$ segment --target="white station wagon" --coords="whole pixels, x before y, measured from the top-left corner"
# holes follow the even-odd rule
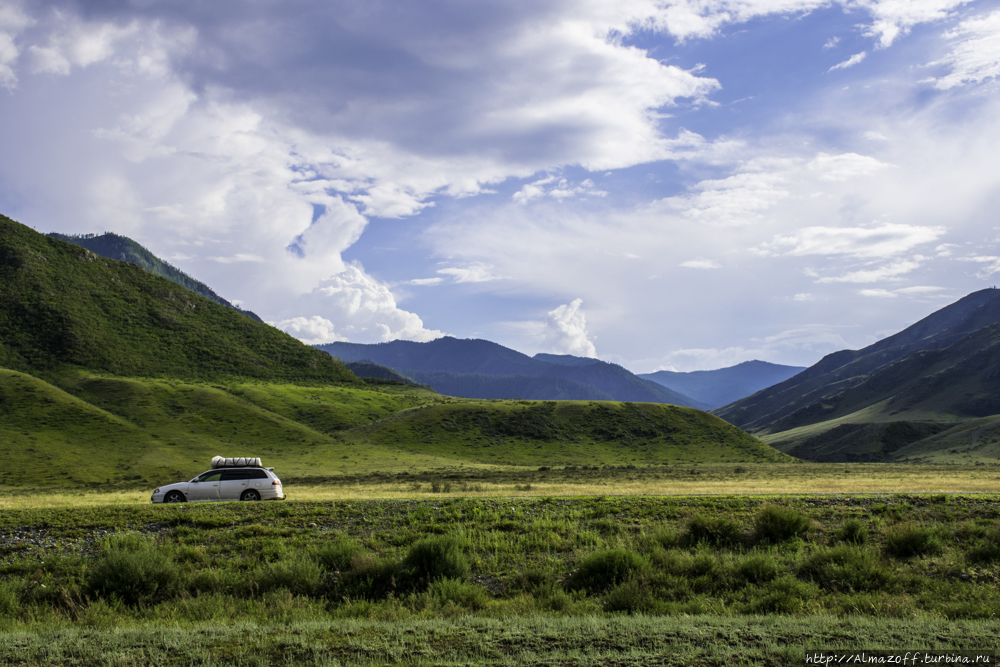
[[[238,500],[242,501],[283,500],[285,496],[280,479],[275,475],[272,468],[265,468],[259,465],[259,459],[224,459],[217,457],[212,461],[213,469],[205,472],[189,481],[162,486],[154,490],[151,499],[152,503],[165,503]],[[250,465],[234,466],[226,465],[226,462],[250,462]]]

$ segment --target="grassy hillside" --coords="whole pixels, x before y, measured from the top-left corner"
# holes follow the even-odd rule
[[[511,465],[581,465],[777,461],[786,459],[782,454],[722,420],[700,411],[662,404],[576,401],[519,401],[504,401],[440,403],[405,412],[357,431],[357,436],[385,446],[395,443],[403,450],[477,462]]]
[[[195,294],[166,279],[152,275],[136,265],[103,258],[84,248],[43,235],[0,215],[0,361],[2,367],[44,375],[69,366],[126,376],[157,376],[206,379],[237,376],[351,382],[357,382],[355,376],[328,355],[303,344],[284,333]]]
[[[651,464],[669,462],[747,462],[788,460],[785,456],[717,418],[698,411],[651,404],[479,401],[444,397],[422,388],[402,385],[367,386],[278,383],[232,380],[220,384],[115,377],[82,372],[63,373],[58,387],[18,371],[0,370],[0,455],[8,462],[0,478],[8,486],[84,486],[102,484],[145,486],[187,479],[204,470],[213,454],[260,456],[288,479],[495,465]]]
[[[135,264],[141,267],[151,274],[163,277],[221,305],[232,308],[257,321],[262,321],[256,314],[241,309],[215,293],[211,288],[157,257],[147,249],[132,239],[112,233],[76,235],[67,235],[52,232],[47,236],[86,248],[103,257]]]

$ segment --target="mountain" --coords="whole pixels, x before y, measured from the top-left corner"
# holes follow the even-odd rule
[[[566,355],[543,355],[534,358],[489,341],[444,337],[428,342],[395,341],[375,344],[333,343],[317,347],[345,361],[371,360],[433,387],[438,391],[467,398],[521,398],[593,400],[608,400],[663,403],[706,409],[703,403],[639,377],[620,366],[595,359],[588,359]],[[445,374],[473,375],[478,377],[458,377]],[[456,393],[439,388],[447,385]],[[422,373],[434,373],[433,380]],[[548,390],[546,384],[537,379],[548,379]]]
[[[157,257],[147,249],[131,239],[113,233],[73,235],[68,235],[52,232],[48,236],[86,248],[103,257],[138,265],[150,273],[167,279],[219,304],[233,309],[262,323],[262,320],[254,312],[244,310],[221,297],[206,285]]]
[[[642,378],[656,382],[672,390],[690,397],[708,405],[713,409],[721,407],[785,380],[803,371],[805,367],[786,366],[757,360],[753,360],[716,370],[685,372],[663,371],[637,375]]]
[[[253,320],[130,263],[106,259],[87,249],[40,233],[0,215],[0,353],[0,367],[36,374],[76,368],[121,375],[187,378],[250,377],[274,379],[296,378],[336,382],[358,382],[356,377],[335,360],[268,325]]]
[[[860,350],[845,350],[828,355],[813,366],[787,380],[715,411],[727,421],[762,435],[783,450],[817,460],[886,460],[920,451],[923,459],[932,454],[926,447],[913,446],[927,438],[949,445],[949,452],[957,451],[956,438],[946,432],[951,428],[974,438],[961,424],[967,420],[1000,414],[1000,289],[977,291],[934,313],[898,333]],[[889,426],[857,430],[858,425],[880,424]]]
[[[397,382],[412,385],[419,385],[414,380],[396,372],[392,369],[375,363],[368,360],[353,362],[344,362],[344,366],[354,373],[357,377],[368,380],[379,380],[389,382]]]

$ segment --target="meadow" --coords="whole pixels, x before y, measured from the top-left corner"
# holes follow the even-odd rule
[[[887,483],[926,484],[926,477],[949,472],[922,466],[826,466],[762,464],[739,466],[614,467],[377,475],[287,484],[293,499],[282,503],[152,506],[137,488],[102,495],[45,489],[4,496],[0,524],[0,660],[6,664],[392,664],[405,665],[528,664],[713,665],[802,664],[805,650],[843,648],[998,649],[1000,601],[1000,509],[995,466],[952,467],[951,480],[981,485],[983,493],[849,492],[775,495],[768,490],[780,470],[790,485],[845,475],[867,485],[884,474]],[[732,484],[741,478],[750,491],[711,496],[692,495],[697,484]],[[630,481],[644,489],[672,487],[677,495],[612,495]],[[538,492],[547,485],[578,492],[562,495]],[[601,480],[609,494],[589,493]]]

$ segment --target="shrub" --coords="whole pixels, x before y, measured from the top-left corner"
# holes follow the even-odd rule
[[[14,581],[5,581],[0,584],[0,616],[12,616],[20,609],[20,585]]]
[[[310,595],[316,592],[322,577],[322,570],[319,564],[312,559],[304,556],[298,556],[273,563],[257,570],[254,578],[254,582],[262,592],[284,589],[295,595]]]
[[[485,607],[488,601],[488,596],[481,587],[456,579],[441,579],[431,583],[426,594],[442,604],[451,603],[472,610],[479,610]]]
[[[648,591],[637,581],[633,579],[622,583],[609,592],[603,602],[604,610],[610,612],[624,612],[633,613],[647,611],[652,607],[652,602]]]
[[[675,547],[679,544],[679,539],[676,531],[666,526],[662,526],[654,531],[650,538],[652,543],[666,549],[671,549]]]
[[[570,585],[575,588],[583,588],[592,592],[605,590],[626,580],[631,575],[643,569],[645,562],[637,553],[624,549],[616,549],[605,551],[595,552],[585,557],[570,577]]]
[[[805,605],[805,600],[815,596],[815,589],[789,575],[770,582],[760,590],[759,595],[751,599],[747,604],[747,611],[754,613],[780,613],[791,614],[800,612]]]
[[[315,558],[326,569],[332,571],[343,571],[350,568],[352,559],[361,552],[361,545],[354,539],[343,537],[339,537],[319,547],[315,552]]]
[[[689,520],[685,537],[685,541],[692,545],[702,543],[714,546],[730,546],[738,544],[742,541],[742,532],[737,524],[725,517],[710,518],[702,516],[697,516]]]
[[[888,555],[902,559],[906,559],[918,556],[940,553],[943,547],[941,540],[932,529],[923,526],[903,525],[886,535],[883,549]]]
[[[401,565],[401,574],[414,586],[426,585],[438,579],[462,579],[469,573],[469,564],[461,549],[459,541],[453,537],[429,537],[414,543]]]
[[[770,556],[761,554],[751,556],[743,560],[736,568],[736,572],[743,581],[753,584],[761,584],[772,580],[777,577],[778,568],[774,558]]]
[[[134,606],[168,598],[178,588],[179,574],[177,567],[162,550],[157,549],[150,541],[137,534],[111,536],[104,544],[104,553],[92,568],[88,581],[88,588],[94,595],[113,597],[126,604]]]
[[[868,530],[864,523],[858,519],[854,518],[850,518],[845,521],[840,529],[835,533],[835,537],[840,541],[858,545],[867,543],[869,535]]]
[[[897,578],[894,571],[881,562],[873,551],[852,546],[841,545],[830,549],[824,549],[813,553],[799,568],[798,573],[800,577],[811,580],[828,590],[843,592],[882,591],[893,588]]]
[[[794,509],[777,505],[766,505],[755,518],[755,538],[760,542],[769,542],[773,543],[780,542],[805,535],[811,526],[811,520]]]
[[[969,560],[980,563],[994,562],[1000,560],[1000,528],[996,528],[986,536],[986,542],[971,550],[968,555]]]

